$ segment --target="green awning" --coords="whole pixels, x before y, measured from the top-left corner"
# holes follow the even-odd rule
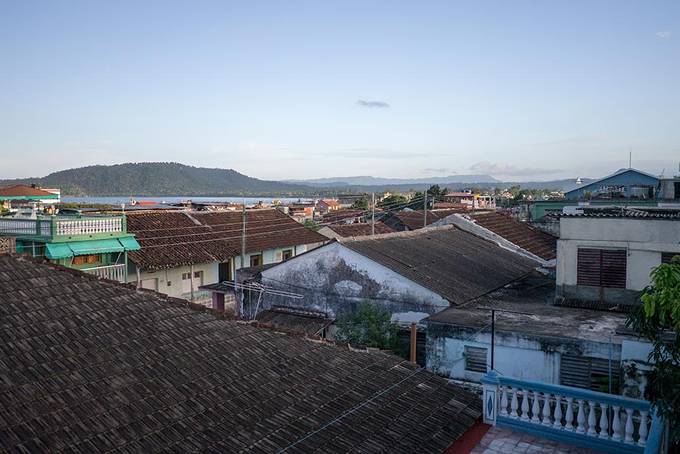
[[[115,237],[110,239],[106,239],[86,241],[79,241],[66,243],[73,253],[73,255],[82,255],[97,254],[115,252],[124,252],[124,247]]]
[[[45,254],[48,259],[58,259],[70,257],[74,255],[72,251],[69,247],[68,243],[45,243]]]
[[[118,238],[118,240],[127,252],[128,251],[132,251],[141,249],[141,247],[135,239],[134,237],[130,236],[128,237],[124,237]]]

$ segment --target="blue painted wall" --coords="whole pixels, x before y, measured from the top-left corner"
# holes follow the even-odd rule
[[[585,199],[585,193],[590,192],[594,198],[597,193],[602,187],[609,186],[625,186],[625,197],[631,197],[631,186],[652,186],[656,189],[659,183],[659,179],[637,171],[634,169],[630,169],[611,176],[602,180],[591,183],[572,190],[565,193],[565,197],[570,200],[576,200]]]

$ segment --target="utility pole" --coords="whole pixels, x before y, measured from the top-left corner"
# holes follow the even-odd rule
[[[495,335],[495,311],[493,308],[491,311],[491,319],[492,317],[491,324],[491,371],[495,370],[494,369],[494,361],[495,357],[494,353]]]
[[[427,189],[424,194],[424,222],[423,227],[427,227]]]
[[[375,193],[372,193],[372,211],[371,230],[371,235],[375,235]]]

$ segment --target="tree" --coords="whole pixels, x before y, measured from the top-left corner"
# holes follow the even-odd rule
[[[367,211],[369,207],[368,200],[365,196],[360,199],[355,200],[351,206],[352,209]]]
[[[643,304],[629,315],[627,325],[635,330],[638,334],[651,342],[653,347],[648,359],[655,365],[650,377],[647,390],[648,396],[654,407],[668,423],[671,430],[671,437],[675,443],[680,442],[680,257],[676,256],[669,264],[662,264],[652,270],[651,277],[651,285],[643,293],[641,300]]]
[[[307,228],[312,230],[317,231],[320,229],[320,225],[310,219],[305,220],[305,221],[303,225]]]
[[[392,209],[401,207],[407,203],[407,198],[402,195],[398,194],[392,194],[382,200],[378,205],[379,206],[388,210],[392,210]]]
[[[428,197],[432,197],[436,200],[441,200],[443,196],[444,196],[448,193],[448,189],[446,188],[440,188],[440,186],[435,184],[430,187],[427,192],[428,193]]]
[[[398,343],[397,328],[391,321],[391,314],[385,309],[375,304],[364,302],[359,305],[357,310],[339,319],[337,323],[337,329],[336,339],[341,342],[347,342],[352,345],[357,346],[374,347],[384,349],[395,349]]]

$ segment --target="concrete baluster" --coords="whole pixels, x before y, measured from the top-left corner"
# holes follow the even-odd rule
[[[639,446],[645,446],[648,433],[648,411],[640,411],[640,423],[638,432],[639,436],[638,443]]]
[[[584,408],[585,404],[584,400],[580,399],[578,399],[578,406],[577,423],[577,427],[576,431],[579,433],[584,433],[585,431],[585,412]]]
[[[552,426],[551,416],[550,393],[543,393],[544,399],[543,398],[542,420],[542,424],[546,426]]]
[[[536,390],[535,392],[534,390],[533,395],[532,414],[531,421],[535,423],[540,423],[539,413],[540,413],[539,399],[540,399],[539,394]]]
[[[609,432],[608,409],[608,404],[600,403],[601,414],[599,423],[600,429],[599,438],[609,439]]]
[[[500,410],[500,415],[505,416],[509,415],[508,414],[507,410],[508,404],[508,397],[507,395],[508,391],[508,387],[506,386],[502,386],[501,389]]]
[[[521,408],[520,419],[527,421],[529,420],[529,415],[528,417],[529,409],[529,391],[527,390],[522,390],[522,401]]]
[[[634,431],[633,418],[633,409],[627,408],[625,409],[626,413],[625,434],[624,442],[628,444],[634,444],[633,435]]]
[[[561,405],[561,396],[555,394],[555,406],[553,416],[553,427],[557,429],[563,429],[562,422],[562,417],[563,415]]]
[[[566,397],[567,403],[565,418],[565,424],[564,429],[570,431],[574,430],[573,420],[574,416],[573,411],[573,397]]]
[[[617,441],[621,441],[622,438],[621,433],[620,406],[613,406],[612,430],[613,432],[612,436],[612,440]]]
[[[518,407],[519,409],[518,396],[519,391],[517,388],[513,388],[512,392],[511,403],[511,417],[516,419],[519,418]]]
[[[596,420],[597,422],[596,413],[596,405],[594,401],[588,401],[589,408],[588,417],[588,427],[587,434],[591,436],[597,436],[596,425]]]

